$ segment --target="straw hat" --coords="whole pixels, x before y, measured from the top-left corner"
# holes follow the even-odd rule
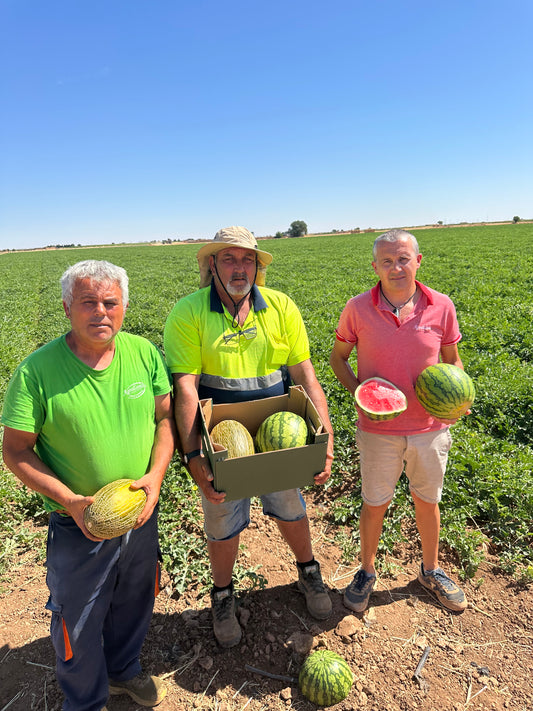
[[[211,242],[201,247],[197,254],[197,258],[200,271],[200,288],[208,286],[211,282],[212,276],[209,266],[209,257],[214,255],[223,250],[233,247],[237,247],[255,251],[257,255],[257,273],[255,282],[259,286],[264,286],[265,282],[266,267],[271,263],[273,258],[271,254],[258,248],[256,237],[250,231],[243,227],[239,226],[233,226],[219,230]]]

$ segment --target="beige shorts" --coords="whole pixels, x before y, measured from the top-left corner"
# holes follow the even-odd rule
[[[441,499],[444,475],[452,440],[449,427],[441,430],[406,436],[382,435],[365,432],[358,429],[356,433],[356,442],[359,450],[362,482],[362,497],[364,502],[370,506],[382,506],[393,498],[395,487],[404,469],[409,481],[410,491],[423,501],[429,503],[438,503]]]

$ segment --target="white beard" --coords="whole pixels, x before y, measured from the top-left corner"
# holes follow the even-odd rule
[[[246,284],[242,287],[236,287],[231,284],[231,281],[226,284],[226,288],[228,293],[232,296],[242,296],[248,293],[251,289],[251,285],[248,279],[246,277]]]

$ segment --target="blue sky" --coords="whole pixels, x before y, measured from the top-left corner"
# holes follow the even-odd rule
[[[310,231],[480,221],[533,218],[533,55],[531,51],[533,4],[530,0],[365,1],[255,0],[0,0],[0,250],[60,244],[96,244],[160,239],[211,238],[222,225],[243,224],[260,236],[286,230],[293,220],[305,220]]]

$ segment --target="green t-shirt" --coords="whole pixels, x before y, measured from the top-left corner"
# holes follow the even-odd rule
[[[94,370],[78,359],[67,345],[65,335],[57,338],[34,352],[18,366],[7,389],[1,423],[11,428],[38,434],[35,450],[42,461],[50,467],[57,477],[77,494],[92,495],[105,484],[120,478],[138,479],[146,473],[149,465],[155,430],[155,397],[170,392],[169,375],[162,355],[150,341],[135,335],[119,332],[115,340],[116,348],[113,360],[105,370]],[[57,510],[59,504],[43,496],[46,510]]]

